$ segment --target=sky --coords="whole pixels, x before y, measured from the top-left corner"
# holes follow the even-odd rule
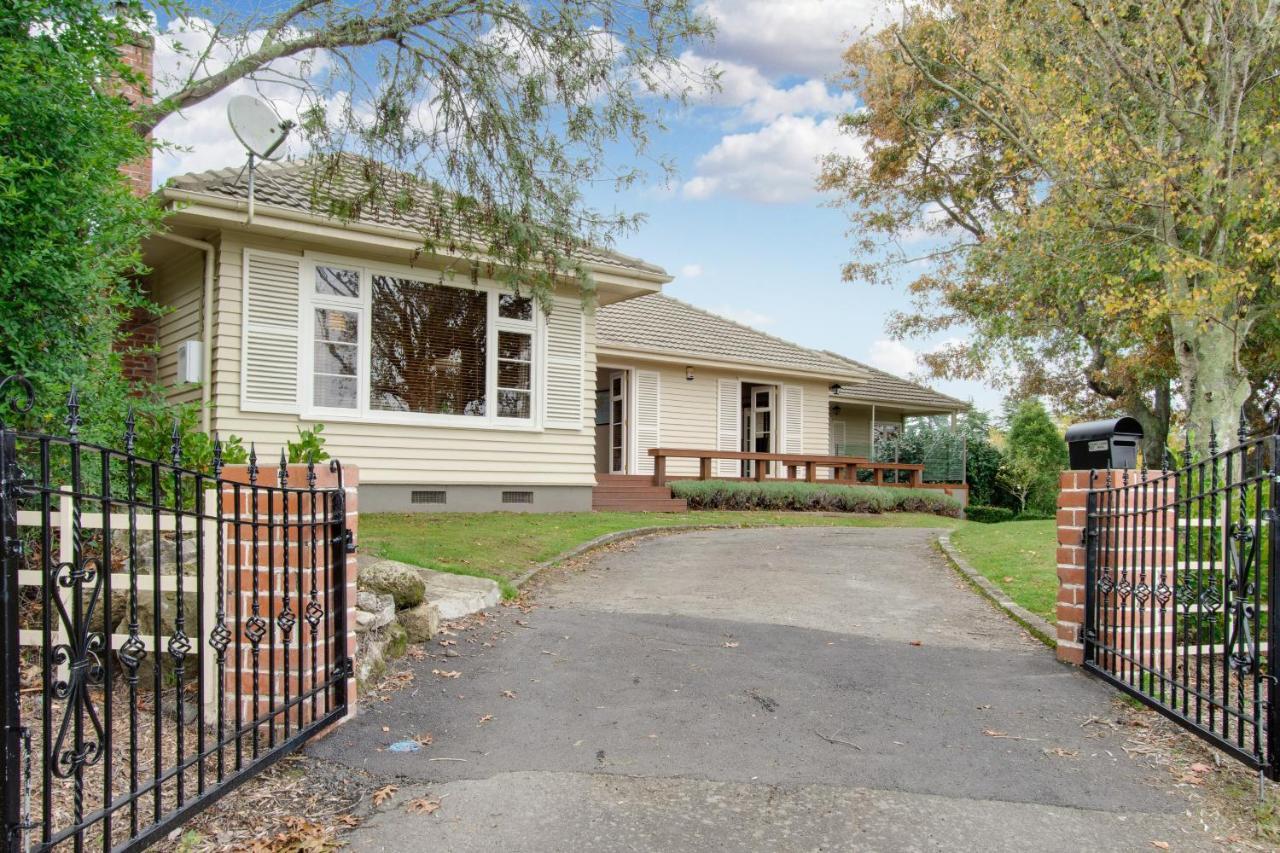
[[[668,130],[652,139],[650,154],[672,158],[680,173],[669,183],[637,187],[619,195],[601,188],[592,200],[599,206],[646,214],[646,222],[636,233],[621,236],[615,248],[664,267],[675,279],[663,289],[671,296],[804,346],[832,350],[992,410],[999,408],[1003,392],[984,383],[930,379],[921,374],[917,355],[957,338],[956,330],[933,339],[893,340],[885,330],[891,313],[910,307],[905,287],[844,282],[840,275],[853,241],[845,213],[828,206],[814,187],[818,157],[833,152],[857,155],[859,141],[837,130],[836,115],[858,108],[857,100],[834,83],[844,49],[857,35],[885,22],[894,4],[877,0],[702,0],[700,10],[716,22],[716,39],[682,58],[694,67],[711,63],[722,71],[720,91],[700,97],[685,110],[667,117]],[[245,155],[225,122],[226,99],[248,87],[242,84],[160,125],[157,135],[179,146],[156,157],[156,181],[189,171],[241,164]],[[160,38],[156,58],[159,80],[184,61]],[[204,35],[190,32],[181,37],[191,50],[201,46]],[[281,86],[282,101],[288,101],[288,89]]]

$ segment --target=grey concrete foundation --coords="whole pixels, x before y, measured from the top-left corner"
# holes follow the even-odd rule
[[[413,485],[360,483],[360,511],[364,513],[377,512],[551,512],[590,511],[592,507],[592,488],[588,486],[545,486],[516,484],[497,486],[431,484]]]

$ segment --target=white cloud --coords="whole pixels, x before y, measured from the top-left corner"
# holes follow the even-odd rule
[[[289,82],[290,78],[314,78],[328,70],[328,59],[324,53],[316,53],[278,61],[257,81],[240,79],[206,101],[166,118],[156,130],[156,138],[176,146],[155,156],[155,181],[160,182],[173,175],[242,164],[246,160],[245,150],[235,137],[226,121],[226,105],[232,96],[248,94],[268,100],[283,118],[296,120],[304,102],[296,82]],[[156,91],[161,97],[175,91],[190,75],[193,64],[202,56],[214,29],[211,22],[198,18],[188,18],[185,22],[175,19],[157,34],[154,61]],[[215,46],[204,59],[200,74],[213,73],[225,67],[239,55],[257,45],[263,35],[258,31],[239,44],[222,43]],[[286,156],[304,155],[299,137],[295,134],[286,144]]]
[[[756,328],[766,327],[776,323],[776,318],[770,315],[758,312],[751,309],[725,306],[721,306],[712,310],[714,313],[740,324]]]
[[[694,279],[700,277],[704,271],[702,265],[694,263],[695,264],[687,264],[681,267],[679,271],[679,277],[686,279]]]
[[[901,377],[908,377],[919,370],[919,361],[917,352],[902,342],[888,339],[879,339],[871,343],[868,351],[867,362],[873,366]]]
[[[716,0],[704,0],[699,9],[715,21],[717,31],[712,51],[715,57],[744,63],[757,68],[769,76],[792,75],[819,77],[833,73],[839,69],[843,52],[853,37],[870,28],[882,25],[890,19],[898,4],[880,0]]]
[[[881,338],[872,342],[868,349],[867,362],[873,366],[903,378],[913,378],[923,373],[922,354],[939,352],[964,342],[959,338],[948,338],[921,350],[916,350],[901,341]]]
[[[758,68],[730,61],[711,59],[687,52],[681,59],[681,63],[695,74],[705,74],[714,68],[719,74],[717,90],[694,92],[691,99],[694,104],[738,110],[731,124],[769,122],[784,114],[802,115],[818,115],[854,109],[857,100],[849,92],[835,92],[819,79],[809,79],[788,87],[777,86]]]
[[[834,118],[817,121],[813,117],[782,116],[753,132],[727,135],[697,161],[695,175],[683,185],[683,193],[687,198],[704,199],[719,195],[729,195],[764,203],[791,203],[804,201],[814,194],[819,158],[830,153],[857,154],[861,149],[856,140],[840,131]]]

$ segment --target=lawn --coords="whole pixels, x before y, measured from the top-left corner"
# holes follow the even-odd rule
[[[875,515],[824,515],[809,513],[704,511],[683,513],[602,512],[527,514],[497,513],[461,513],[363,514],[359,521],[361,552],[446,572],[487,577],[498,580],[508,598],[516,593],[510,582],[534,565],[601,535],[642,527],[682,527],[695,526],[756,527],[760,526],[953,527],[960,523],[955,519],[926,514],[890,513]]]
[[[1014,521],[995,524],[966,522],[952,533],[952,542],[974,568],[1003,589],[1014,601],[1052,623],[1057,620],[1055,612],[1058,583],[1056,571],[1056,522],[1052,520]]]

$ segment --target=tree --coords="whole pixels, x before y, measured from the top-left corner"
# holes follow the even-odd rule
[[[567,275],[590,284],[579,254],[583,244],[605,244],[640,221],[637,215],[600,213],[582,194],[585,183],[606,179],[623,188],[645,174],[633,161],[617,168],[616,146],[629,146],[638,160],[646,157],[650,133],[662,127],[655,100],[683,100],[692,88],[709,85],[713,79],[680,65],[681,51],[711,33],[710,21],[693,11],[692,0],[393,0],[365,5],[329,0],[300,0],[286,6],[246,12],[239,3],[214,22],[180,11],[168,29],[204,32],[208,43],[188,58],[180,78],[157,82],[169,91],[138,119],[139,132],[163,131],[163,119],[206,100],[241,79],[260,83],[287,81],[301,92],[300,129],[310,152],[330,168],[317,170],[316,198],[331,214],[350,218],[371,207],[395,208],[425,197],[441,212],[440,227],[423,236],[426,248],[462,255],[455,267],[466,273],[478,262],[491,274],[544,296],[554,276]],[[344,180],[340,167],[351,153],[365,158],[358,187]],[[407,187],[390,170],[410,172],[421,186]]]
[[[150,145],[131,128],[136,114],[121,93],[121,84],[135,79],[119,59],[119,50],[145,18],[140,3],[119,3],[110,17],[97,0],[15,0],[0,10],[0,169],[0,321],[0,376],[21,372],[41,393],[28,422],[47,429],[60,429],[62,396],[73,383],[94,392],[84,396],[86,437],[105,429],[118,433],[128,389],[116,350],[121,321],[145,301],[129,277],[139,264],[138,241],[157,226],[157,212],[149,201],[132,196],[118,168],[147,154]],[[6,409],[0,417],[12,423],[14,415]]]
[[[1025,400],[1011,408],[1008,418],[1007,445],[1001,469],[1001,481],[1019,500],[1021,511],[1026,511],[1029,504],[1036,511],[1051,512],[1054,507],[1060,473],[1068,464],[1068,451],[1066,443],[1041,402],[1033,398]]]
[[[951,323],[977,321],[977,346],[941,356],[957,372],[985,358],[980,344],[998,342],[1014,364],[1064,364],[1100,394],[1168,425],[1168,378],[1175,374],[1194,434],[1207,442],[1208,423],[1233,424],[1250,393],[1250,352],[1271,353],[1276,346],[1261,322],[1275,302],[1276,180],[1273,157],[1280,128],[1280,36],[1276,4],[1229,0],[1157,0],[1139,5],[1122,0],[1032,0],[995,4],[971,0],[935,0],[907,8],[903,22],[849,51],[852,84],[867,95],[868,113],[847,119],[848,128],[874,141],[866,165],[830,162],[825,181],[868,209],[859,220],[892,235],[924,221],[938,244],[935,267],[912,283],[924,309],[900,322],[900,332],[927,331]],[[852,276],[884,264],[851,265]]]

